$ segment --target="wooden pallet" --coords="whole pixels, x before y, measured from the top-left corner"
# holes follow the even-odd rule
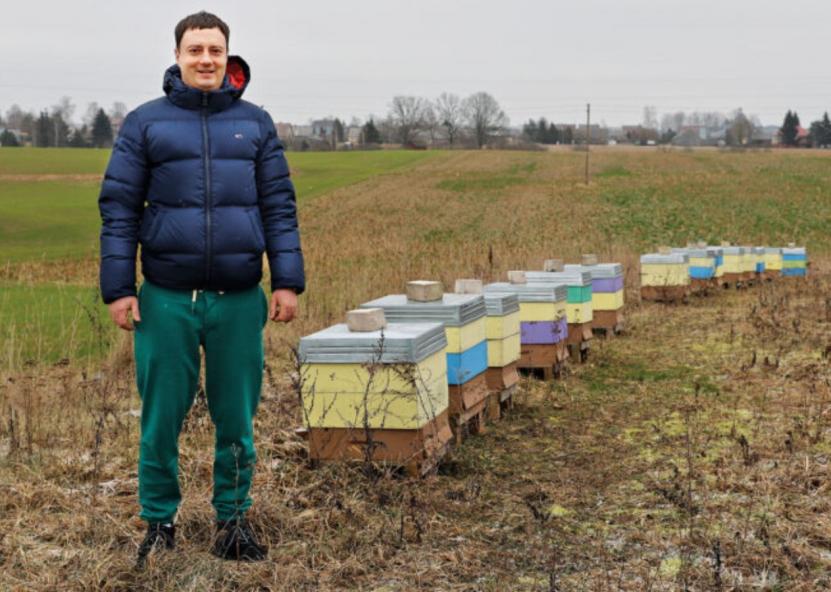
[[[624,328],[624,318],[623,307],[616,310],[593,310],[592,332],[598,335],[608,337],[622,333]]]
[[[519,382],[518,368],[518,361],[503,367],[489,367],[486,371],[485,376],[488,389],[493,392],[503,390],[511,387],[515,385]]]
[[[556,344],[521,344],[521,357],[517,364],[517,368],[527,374],[540,375],[543,380],[552,380],[561,376],[563,371],[567,354],[564,341]]]
[[[514,401],[513,397],[518,388],[517,383],[500,391],[492,391],[488,399],[486,416],[488,421],[493,422],[500,420],[508,414],[513,408]]]
[[[745,286],[745,273],[725,272],[721,279],[724,287],[727,288],[733,287],[738,288]]]
[[[585,362],[588,358],[590,347],[590,341],[593,337],[593,322],[585,323],[568,323],[568,336],[566,340],[567,349],[572,361],[581,363]]]
[[[446,410],[434,419],[420,428],[411,430],[397,429],[370,429],[368,432],[360,428],[312,428],[297,430],[307,441],[309,449],[309,456],[312,461],[364,461],[369,457],[369,461],[401,467],[411,476],[424,475],[436,469],[449,450],[453,435],[449,421],[449,415]]]
[[[708,295],[714,292],[718,288],[719,284],[715,278],[705,279],[695,278],[691,278],[691,293],[699,295]]]
[[[690,291],[690,286],[641,286],[641,300],[650,301],[672,303],[687,302]]]
[[[484,371],[463,385],[449,385],[449,404],[448,409],[450,422],[457,444],[462,442],[465,437],[472,434],[482,434],[486,428],[485,421],[489,395],[490,392],[487,385],[486,374]]]

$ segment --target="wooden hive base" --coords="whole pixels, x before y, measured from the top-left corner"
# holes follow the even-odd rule
[[[734,287],[741,287],[745,285],[744,274],[745,273],[725,272],[722,277],[722,281],[725,288]]]
[[[685,302],[688,298],[690,290],[689,286],[641,286],[641,296],[642,300],[660,302],[668,302],[670,303]]]
[[[408,430],[400,429],[376,429],[364,430],[360,428],[311,428],[301,431],[308,442],[310,459],[317,461],[369,461],[396,465],[404,468],[410,476],[423,475],[435,469],[448,451],[453,436],[449,422],[448,412],[446,410],[419,429]]]
[[[449,390],[449,403],[448,407],[450,422],[457,443],[461,443],[464,438],[471,434],[482,434],[485,430],[485,422],[489,393],[485,371],[462,385],[450,385]]]
[[[513,386],[519,382],[518,367],[518,361],[503,367],[489,367],[485,373],[486,382],[487,386],[490,391],[500,391]]]
[[[565,362],[568,356],[565,343],[561,342],[556,344],[522,344],[521,349],[521,357],[517,365],[518,369],[530,374],[539,373],[545,381],[560,377],[563,371]]]
[[[615,310],[597,310],[593,311],[592,331],[597,334],[605,336],[617,335],[623,331],[624,325],[624,316],[623,307]]]
[[[585,323],[568,323],[568,335],[565,341],[568,345],[578,344],[589,341],[593,338],[592,328],[593,324],[592,322]]]
[[[700,295],[708,295],[715,291],[719,284],[716,278],[705,279],[695,278],[691,278],[691,292]]]
[[[766,280],[771,281],[775,280],[781,276],[781,270],[774,270],[772,269],[768,270],[766,269],[765,273],[764,271],[764,276]]]
[[[492,391],[488,399],[486,416],[489,421],[498,421],[504,417],[513,409],[514,395],[519,385],[515,384],[500,391]]]

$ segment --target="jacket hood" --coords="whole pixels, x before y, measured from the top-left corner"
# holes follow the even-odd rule
[[[220,89],[206,92],[186,85],[181,78],[181,70],[177,63],[167,69],[164,76],[163,89],[169,100],[178,106],[190,109],[199,109],[206,107],[212,111],[220,111],[228,107],[242,96],[250,81],[250,70],[248,64],[239,56],[229,56],[224,79]]]

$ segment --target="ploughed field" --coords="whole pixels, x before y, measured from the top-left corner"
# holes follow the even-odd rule
[[[206,553],[213,533],[209,500],[213,432],[202,397],[197,399],[181,440],[182,506],[178,550],[154,562],[143,575],[131,571],[137,542],[143,533],[136,504],[137,409],[129,339],[112,329],[97,294],[97,189],[108,155],[104,151],[1,149],[0,158],[0,525],[0,589],[225,589],[528,590],[823,589],[831,587],[830,461],[831,457],[831,302],[826,271],[831,237],[831,156],[818,151],[744,152],[600,149],[592,153],[592,184],[583,186],[584,153],[567,150],[544,152],[379,152],[344,154],[288,154],[296,179],[309,290],[301,299],[301,318],[287,327],[268,325],[266,382],[257,423],[258,462],[251,518],[271,549],[270,562],[251,566],[222,564]],[[348,466],[309,467],[294,429],[300,422],[289,351],[300,336],[342,320],[344,311],[380,295],[401,291],[407,279],[503,278],[505,270],[539,268],[546,257],[576,260],[583,251],[627,265],[627,333],[610,341],[595,341],[589,361],[558,382],[524,381],[513,414],[455,450],[436,475],[420,480]],[[638,305],[637,255],[661,244],[683,245],[697,239],[759,245],[805,244],[811,261],[810,278],[695,299],[686,306]]]

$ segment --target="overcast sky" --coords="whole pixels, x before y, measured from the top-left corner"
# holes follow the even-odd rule
[[[659,114],[679,110],[715,110],[727,113],[740,106],[766,123],[780,124],[786,109],[796,109],[804,125],[831,108],[830,2],[826,0],[333,0],[204,2],[186,0],[70,1],[3,1],[0,48],[0,112],[15,102],[27,109],[47,108],[68,94],[78,106],[74,119],[79,119],[91,100],[106,106],[121,100],[130,108],[160,95],[163,71],[173,63],[173,26],[184,15],[204,8],[221,16],[231,27],[230,51],[247,59],[253,76],[244,98],[267,108],[275,120],[301,123],[330,114],[341,118],[383,116],[393,95],[410,94],[433,98],[444,90],[464,96],[483,89],[496,97],[515,126],[540,115],[557,122],[584,121],[586,101],[592,103],[593,120],[613,125],[641,122],[644,105],[655,105]]]

